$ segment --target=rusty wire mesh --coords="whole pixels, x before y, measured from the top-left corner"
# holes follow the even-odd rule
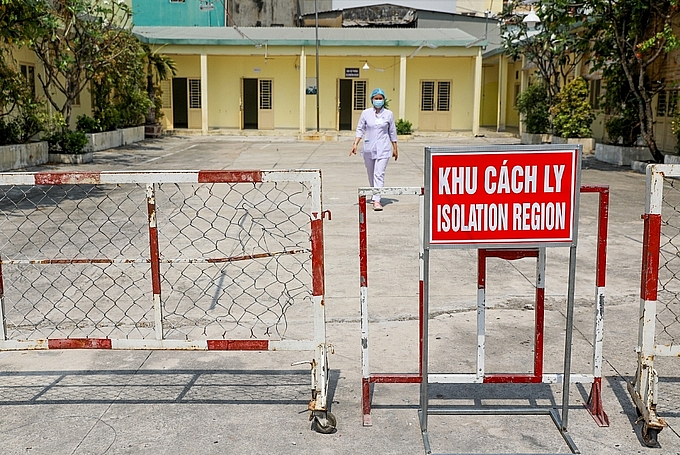
[[[161,292],[164,338],[181,340],[250,338],[309,339],[312,321],[310,213],[311,193],[306,184],[295,182],[274,183],[156,184],[156,204],[161,272]],[[63,337],[142,339],[154,337],[154,311],[150,264],[149,229],[145,184],[96,185],[74,185],[0,186],[0,256],[2,263],[3,300],[7,338],[24,340]],[[291,320],[300,331],[290,333]]]
[[[656,345],[675,345],[680,344],[680,181],[672,178],[665,178],[663,193],[662,222],[659,263],[659,274],[658,301],[656,311]]]

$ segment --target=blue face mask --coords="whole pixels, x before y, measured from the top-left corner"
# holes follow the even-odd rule
[[[384,99],[374,99],[372,102],[374,107],[377,109],[379,109],[383,107],[384,105]]]

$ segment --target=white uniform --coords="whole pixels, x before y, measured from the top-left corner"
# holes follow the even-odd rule
[[[358,122],[356,133],[357,138],[365,137],[361,154],[365,162],[370,186],[379,188],[384,186],[384,179],[386,167],[390,157],[392,156],[392,143],[397,141],[397,132],[393,114],[390,110],[383,108],[379,112],[372,107],[363,111]],[[377,194],[373,196],[373,201],[380,201],[380,195]]]

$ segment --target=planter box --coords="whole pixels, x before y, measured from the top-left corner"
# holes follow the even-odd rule
[[[595,158],[600,161],[621,166],[630,166],[635,161],[644,161],[653,160],[653,157],[648,147],[627,147],[616,145],[612,145],[597,143],[595,149]]]
[[[160,124],[151,124],[149,125],[144,125],[145,135],[146,138],[155,138],[159,137],[162,133],[162,125]]]
[[[552,143],[552,134],[539,134],[521,133],[521,144],[531,145],[536,144]]]
[[[80,154],[56,153],[49,153],[49,162],[53,163],[68,164],[84,164],[89,163],[93,161],[93,152],[88,152]]]
[[[49,147],[47,142],[34,142],[36,143],[19,144],[0,146],[0,171],[6,171],[44,164],[48,162],[48,151]]]
[[[92,133],[86,134],[88,142],[84,150],[91,152],[109,149],[137,142],[144,140],[145,132],[145,126],[139,126],[137,127],[127,128],[99,133]]]
[[[592,154],[595,148],[595,139],[591,138],[564,138],[557,136],[552,136],[552,144],[572,144],[576,145],[581,144],[582,146],[582,152],[584,155],[588,154]]]

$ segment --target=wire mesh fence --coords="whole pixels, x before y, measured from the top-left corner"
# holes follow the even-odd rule
[[[661,220],[661,238],[659,252],[659,262],[658,291],[656,313],[656,344],[661,345],[676,346],[680,344],[680,181],[670,177],[664,179],[662,215]]]
[[[162,314],[162,338],[181,340],[212,339],[307,339],[313,331],[311,223],[314,209],[311,182],[299,181],[217,183],[179,182],[146,183],[31,185],[18,184],[0,185],[0,253],[2,261],[3,307],[5,339],[94,338],[133,339],[157,338],[157,316]],[[161,309],[154,308],[150,222],[157,226]],[[147,210],[150,194],[154,205],[154,211]]]

